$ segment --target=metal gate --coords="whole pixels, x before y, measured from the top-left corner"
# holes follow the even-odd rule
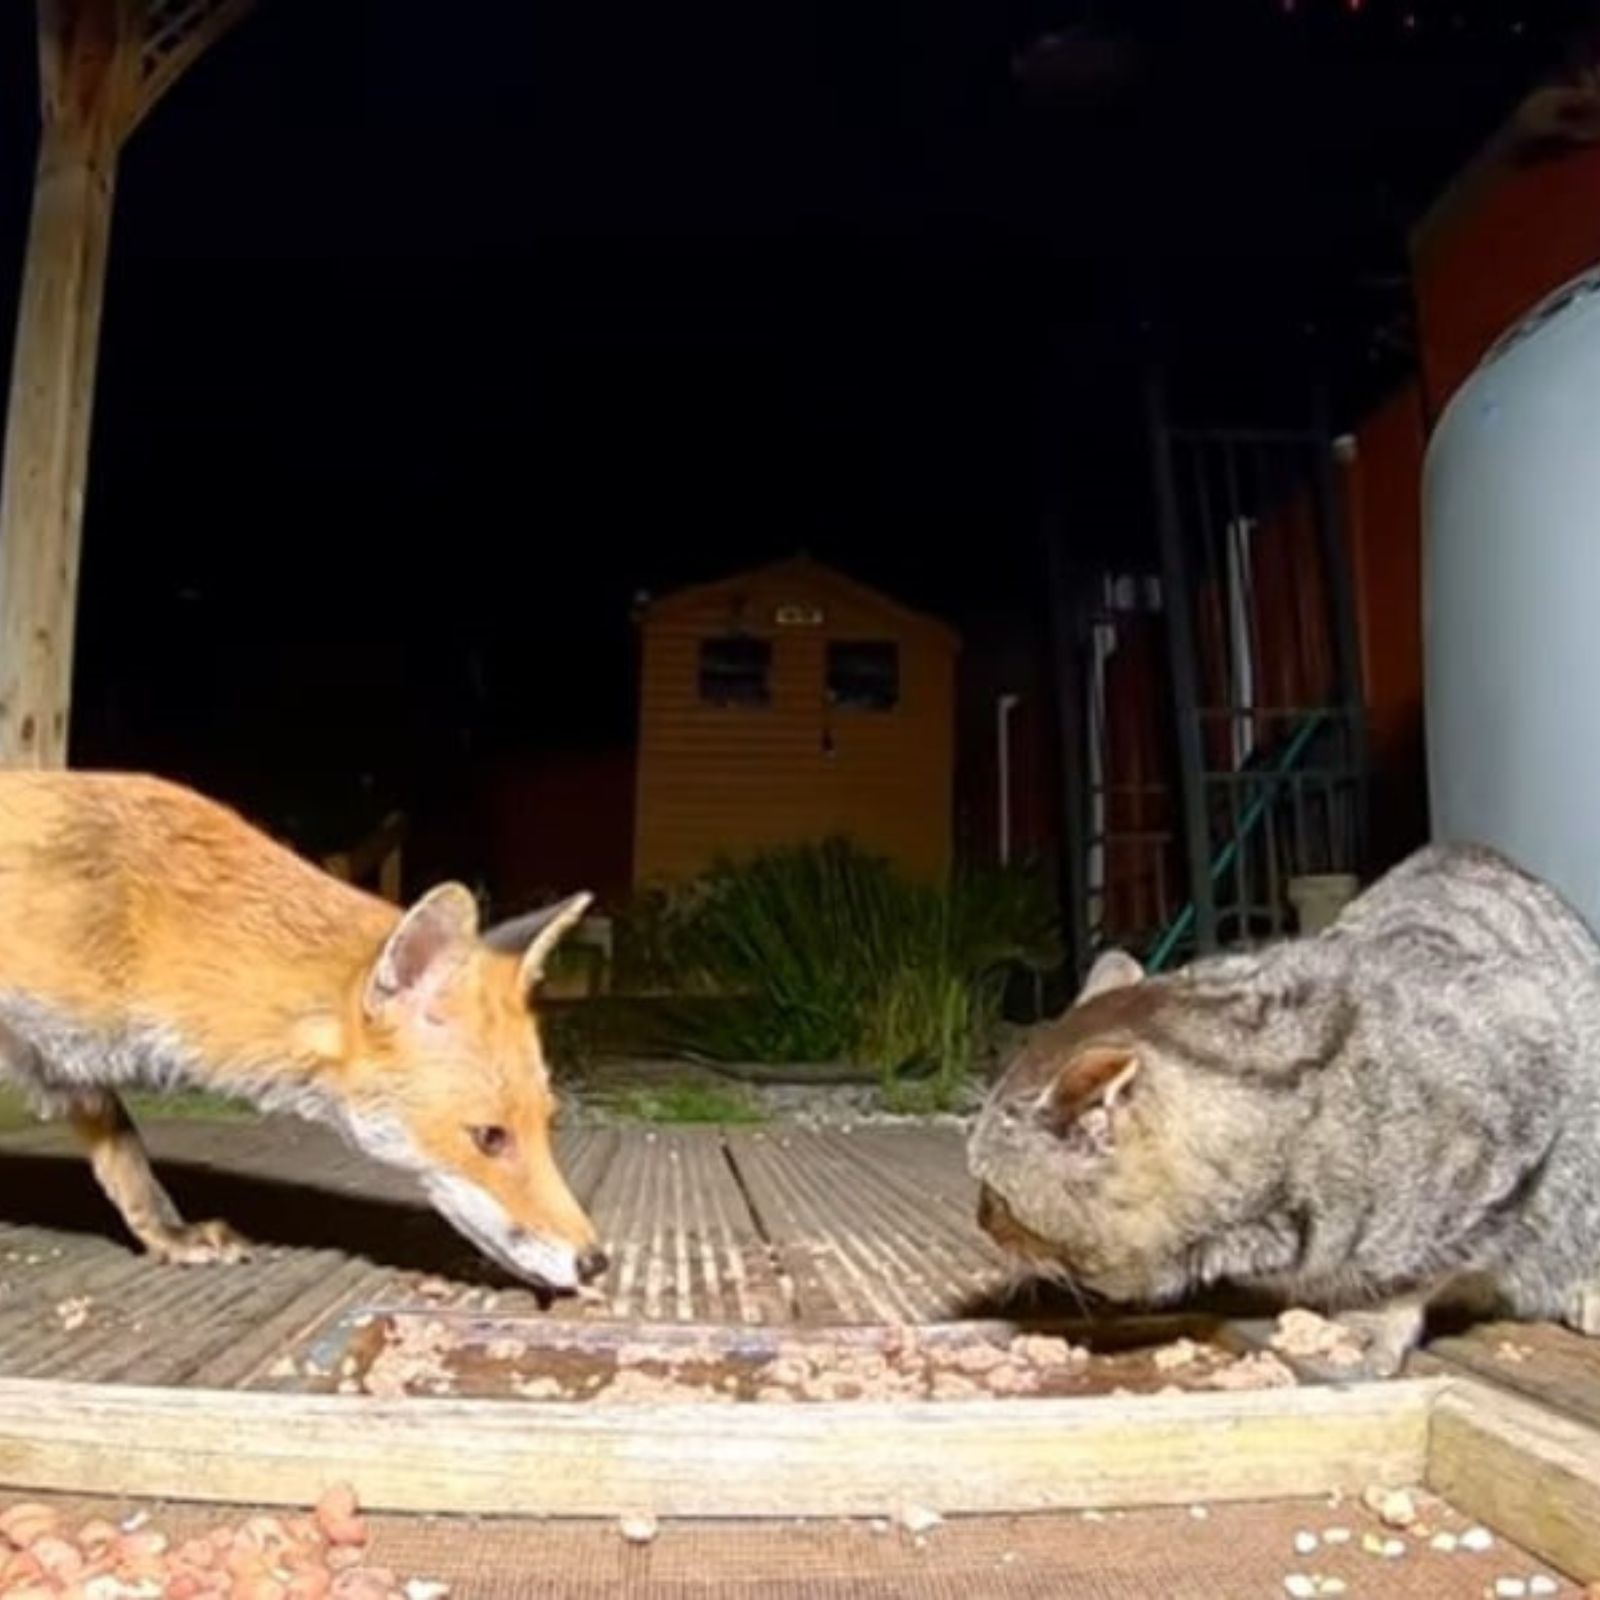
[[[1147,418],[1165,615],[1188,899],[1145,955],[1153,968],[1228,945],[1246,945],[1281,935],[1291,924],[1291,884],[1321,874],[1358,874],[1364,854],[1367,769],[1358,641],[1337,452],[1319,404],[1306,430],[1181,427],[1171,423],[1159,374],[1147,386]]]

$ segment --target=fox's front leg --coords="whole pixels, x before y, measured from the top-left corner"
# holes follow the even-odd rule
[[[152,1170],[142,1140],[120,1098],[107,1091],[95,1091],[74,1097],[67,1110],[68,1119],[87,1152],[97,1181],[139,1243],[157,1260],[184,1265],[243,1260],[249,1251],[246,1242],[220,1221],[186,1224]]]

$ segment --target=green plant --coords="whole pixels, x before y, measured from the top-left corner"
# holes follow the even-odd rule
[[[657,1087],[629,1089],[617,1097],[614,1107],[620,1114],[637,1120],[663,1124],[751,1124],[766,1120],[763,1111],[748,1095],[734,1089],[688,1079],[667,1082]]]
[[[960,874],[946,887],[915,883],[900,876],[888,862],[841,839],[774,851],[744,864],[718,866],[669,912],[672,960],[679,988],[725,997],[685,1018],[680,1041],[686,1053],[713,1060],[773,1063],[843,1061],[869,1068],[890,1096],[905,1094],[910,1082],[935,1105],[948,1104],[971,1069],[977,1053],[998,1019],[1006,974],[1018,964],[1045,970],[1059,960],[1055,914],[1049,895],[1035,875],[1019,869]]]

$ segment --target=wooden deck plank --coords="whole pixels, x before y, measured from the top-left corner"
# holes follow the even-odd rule
[[[281,1248],[239,1268],[176,1270],[150,1264],[131,1249],[67,1134],[51,1127],[0,1139],[0,1376],[233,1387],[257,1385],[283,1354],[364,1307],[429,1304],[529,1315],[546,1311],[531,1291],[506,1285],[418,1196],[410,1179],[372,1165],[324,1129],[271,1120],[250,1123],[157,1122],[147,1131],[156,1160],[182,1202],[206,1205]],[[987,1295],[1007,1274],[1003,1260],[975,1225],[975,1193],[958,1129],[910,1125],[822,1131],[778,1124],[755,1129],[573,1127],[558,1134],[558,1157],[576,1193],[598,1223],[617,1264],[599,1301],[560,1300],[547,1314],[567,1318],[770,1326],[949,1320],[995,1310]],[[1495,1324],[1431,1345],[1418,1369],[1472,1377],[1600,1429],[1600,1344],[1556,1328]],[[87,1299],[88,1318],[70,1328],[63,1308]]]
[[[612,1269],[604,1288],[609,1317],[682,1322],[733,1320],[754,1323],[786,1320],[787,1308],[771,1263],[771,1255],[724,1153],[721,1135],[716,1129],[644,1130],[617,1155],[590,1204],[590,1213],[612,1257]]]
[[[820,1160],[815,1139],[775,1131],[728,1138],[735,1160],[771,1238],[794,1281],[799,1319],[808,1322],[887,1322],[935,1320],[949,1311],[946,1283],[933,1283],[911,1263],[922,1259],[912,1232],[853,1161]]]
[[[1600,1429],[1600,1341],[1556,1325],[1501,1323],[1482,1324],[1461,1334],[1434,1340],[1411,1364],[1419,1370],[1470,1376],[1499,1389],[1522,1395],[1559,1413]]]
[[[838,1198],[836,1227],[870,1232],[878,1242],[886,1270],[894,1272],[915,1299],[919,1320],[949,1320],[994,1297],[1010,1275],[1003,1254],[978,1229],[975,1219],[975,1186],[966,1181],[972,1200],[959,1206],[948,1204],[935,1187],[939,1165],[948,1159],[951,1141],[916,1130],[895,1129],[877,1140],[800,1130],[787,1140],[787,1148],[814,1168]]]

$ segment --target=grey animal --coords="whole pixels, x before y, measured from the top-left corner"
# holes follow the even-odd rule
[[[1116,1302],[1161,1305],[1223,1281],[1336,1314],[1365,1338],[1370,1373],[1396,1372],[1420,1336],[1429,1304],[1458,1300],[1474,1312],[1563,1321],[1593,1335],[1600,1324],[1600,944],[1556,892],[1485,848],[1436,845],[1413,855],[1353,901],[1327,931],[1149,978],[1127,954],[1103,954],[1074,1006],[1031,1038],[991,1093],[969,1140],[969,1166],[981,1185],[979,1221],[993,1237],[1033,1267]]]

